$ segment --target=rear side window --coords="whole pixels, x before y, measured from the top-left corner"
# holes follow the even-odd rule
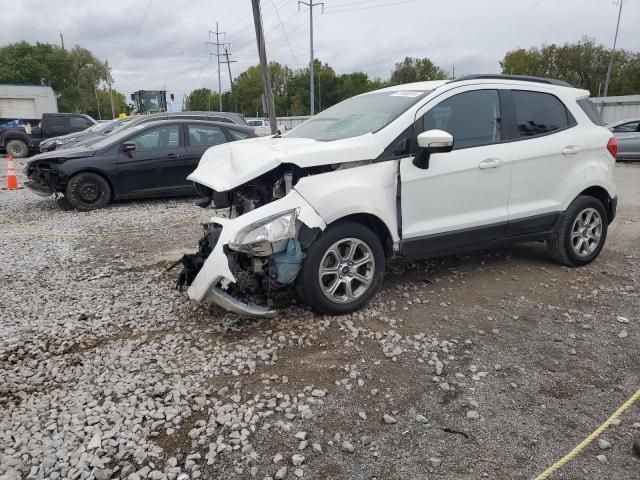
[[[49,127],[57,128],[61,127],[65,127],[65,117],[63,116],[49,116],[48,120],[47,118],[47,123]]]
[[[605,124],[596,107],[593,102],[589,99],[582,99],[577,101],[577,103],[584,112],[595,125],[604,126]]]
[[[529,137],[546,134],[567,128],[575,124],[575,121],[561,101],[553,95],[540,92],[513,90],[512,95],[514,105],[518,136],[521,137]]]
[[[78,116],[71,116],[70,119],[70,127],[73,128],[84,129],[90,126],[92,126],[91,125],[88,120],[82,117]]]
[[[225,136],[221,128],[216,126],[200,125],[188,125],[188,131],[189,141],[191,146],[207,146],[218,145],[226,142]]]
[[[226,129],[234,140],[241,140],[245,139],[249,137],[249,133],[246,132],[233,129]]]

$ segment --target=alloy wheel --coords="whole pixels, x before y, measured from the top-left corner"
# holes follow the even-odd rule
[[[594,208],[589,207],[583,210],[579,213],[574,221],[571,231],[571,245],[574,253],[580,257],[586,257],[590,255],[596,250],[600,243],[603,229],[602,219],[598,211]]]
[[[343,304],[350,303],[361,297],[370,287],[374,278],[375,270],[375,260],[371,248],[362,240],[355,238],[344,238],[336,242],[328,248],[321,260],[318,274],[322,293],[333,302]]]

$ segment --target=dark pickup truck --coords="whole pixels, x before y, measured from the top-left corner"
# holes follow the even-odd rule
[[[23,158],[28,156],[30,152],[38,152],[40,142],[46,139],[84,130],[96,124],[96,120],[87,115],[72,113],[45,113],[36,127],[29,126],[11,127],[0,127],[0,151],[5,150],[7,154],[17,158]]]

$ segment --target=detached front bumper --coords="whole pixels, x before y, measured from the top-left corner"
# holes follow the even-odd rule
[[[219,224],[222,228],[217,243],[193,281],[187,292],[191,299],[201,302],[213,302],[229,311],[242,315],[262,317],[272,317],[276,312],[266,307],[245,303],[231,296],[226,290],[236,280],[230,269],[228,259],[225,251],[241,230],[270,216],[286,212],[293,209],[299,209],[298,221],[310,228],[319,228],[323,231],[326,227],[325,222],[294,188],[283,198],[263,206],[234,219],[212,217],[208,223]]]

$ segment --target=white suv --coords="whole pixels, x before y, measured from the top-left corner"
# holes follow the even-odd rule
[[[617,143],[589,100],[589,92],[558,81],[520,76],[480,75],[449,81],[431,81],[391,87],[353,97],[324,111],[286,134],[210,147],[189,179],[195,181],[203,198],[198,204],[211,208],[198,253],[185,256],[178,286],[189,285],[188,295],[196,301],[212,301],[235,313],[263,316],[274,315],[273,309],[251,303],[260,294],[263,302],[274,289],[295,285],[302,299],[316,311],[332,314],[348,313],[363,307],[381,286],[386,261],[393,257],[428,257],[511,242],[546,241],[552,257],[564,265],[579,266],[592,262],[603,248],[609,223],[615,218],[617,200],[613,176]]]

